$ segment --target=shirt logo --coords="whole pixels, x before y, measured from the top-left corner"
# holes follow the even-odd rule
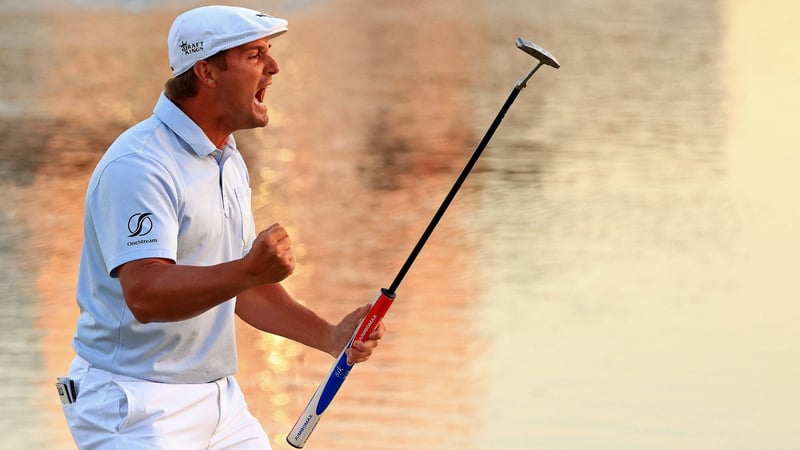
[[[204,42],[202,41],[197,42],[193,43],[189,43],[183,40],[180,44],[180,48],[184,55],[190,55],[199,52],[203,51]]]
[[[153,214],[148,212],[146,213],[137,213],[130,216],[127,226],[128,226],[128,231],[131,233],[128,237],[144,236],[148,234],[152,231],[153,225],[152,221],[149,216]]]

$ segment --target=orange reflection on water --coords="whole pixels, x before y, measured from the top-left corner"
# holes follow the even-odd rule
[[[71,343],[79,311],[75,303],[75,296],[82,231],[83,199],[90,174],[100,156],[122,130],[149,115],[162,84],[169,74],[163,44],[172,14],[157,11],[140,13],[90,9],[85,10],[73,9],[38,15],[50,32],[45,35],[48,63],[41,77],[46,82],[37,86],[39,103],[37,120],[50,127],[44,130],[48,137],[41,148],[29,149],[41,153],[41,165],[35,169],[33,183],[26,189],[24,205],[20,205],[31,233],[29,257],[36,261],[37,326],[43,333],[40,345],[46,375],[41,388],[50,448],[73,448],[74,444],[69,434],[54,387],[55,375],[65,375],[74,354]]]
[[[37,266],[36,291],[40,299],[37,326],[43,332],[41,347],[47,374],[66,374],[69,363],[74,355],[70,344],[78,314],[74,299],[77,274],[80,239],[70,238],[66,236],[80,236],[82,231],[82,203],[84,183],[77,178],[52,176],[39,176],[32,187],[32,193],[47,193],[32,198],[28,206],[35,215],[27,220],[37,232],[31,240],[40,262]],[[55,379],[47,379],[44,389],[52,401],[45,402],[48,417],[56,419],[49,424],[50,429],[63,430],[61,443],[65,444],[70,442],[68,433],[53,385]]]
[[[356,3],[346,2],[295,13],[291,31],[272,48],[283,68],[269,94],[271,126],[237,135],[251,169],[257,222],[262,229],[277,220],[286,226],[293,238],[299,269],[284,284],[302,301],[333,322],[388,285],[466,160],[474,138],[463,90],[471,78],[467,53],[452,50],[473,40],[467,24],[423,1],[398,6],[388,3],[366,11]],[[47,76],[50,94],[40,108],[67,128],[48,143],[47,156],[30,190],[29,227],[39,231],[43,216],[67,240],[40,233],[31,244],[42,252],[35,276],[40,309],[38,326],[48,331],[41,344],[49,374],[64,374],[72,357],[70,344],[77,313],[74,296],[80,245],[84,189],[95,162],[120,131],[149,115],[167,73],[163,38],[174,14],[163,11],[126,13],[93,10],[49,15],[49,27],[60,32],[52,45],[59,59]],[[390,331],[373,361],[356,369],[312,438],[315,446],[327,448],[359,448],[363,429],[374,429],[372,440],[378,448],[415,448],[421,441],[468,448],[470,431],[476,428],[473,401],[474,377],[466,353],[479,350],[470,327],[476,280],[462,276],[473,263],[472,243],[460,226],[468,200],[463,198],[446,216],[399,291],[398,302],[387,318]],[[333,360],[328,356],[237,323],[240,381],[251,409],[272,436],[275,448],[288,448],[283,439]],[[55,397],[47,406],[58,445],[68,448],[71,442]],[[90,23],[94,32],[87,38],[81,30]],[[352,22],[353,15],[368,15],[370,20]],[[41,390],[50,394],[52,383],[48,380]],[[435,27],[418,26],[421,22],[436,23]],[[433,69],[414,71],[419,64]]]
[[[467,158],[473,136],[462,92],[469,76],[460,72],[470,64],[454,48],[470,39],[465,23],[444,18],[427,2],[369,8],[347,1],[290,16],[292,32],[274,43],[272,51],[282,66],[270,92],[270,127],[242,136],[254,177],[254,207],[260,229],[275,221],[292,226],[293,243],[307,251],[287,285],[292,293],[332,322],[356,307],[373,299],[380,287],[387,287]],[[459,448],[469,448],[470,429],[474,429],[470,363],[463,352],[476,350],[470,332],[470,303],[477,282],[458,275],[472,264],[473,254],[459,224],[464,205],[451,209],[399,290],[397,303],[386,318],[390,331],[371,362],[355,368],[308,444],[323,448],[363,448],[363,430],[372,430],[369,444],[382,448],[413,448],[419,444],[457,443]],[[245,389],[254,411],[273,438],[274,448],[289,448],[283,439],[333,361],[329,356],[288,343],[271,342],[259,351],[241,349],[240,379],[261,379]],[[274,353],[278,344],[289,364]],[[435,67],[432,71],[416,71],[416,66]],[[436,21],[437,27],[417,26],[425,22]],[[434,78],[419,80],[420,72]]]

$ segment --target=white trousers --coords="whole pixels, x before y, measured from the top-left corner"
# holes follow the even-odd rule
[[[271,449],[269,440],[261,425],[249,412],[239,385],[232,376],[204,384],[175,384],[157,383],[124,376],[97,369],[81,358],[77,356],[70,367],[69,377],[74,380],[78,394],[76,402],[64,406],[64,414],[78,449],[106,450],[169,449],[187,450],[220,449]]]

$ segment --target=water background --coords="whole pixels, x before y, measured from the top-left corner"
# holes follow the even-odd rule
[[[532,60],[514,48],[514,38],[524,36],[551,50],[564,67],[541,69],[518,98],[486,152],[400,288],[388,321],[390,331],[371,363],[356,368],[306,448],[345,449],[800,449],[800,338],[796,256],[800,250],[797,125],[800,71],[796,48],[800,34],[790,22],[800,8],[789,1],[596,0],[536,1],[306,1],[238,2],[289,19],[291,32],[274,41],[273,53],[283,69],[268,92],[270,127],[237,134],[252,173],[255,215],[260,229],[278,221],[289,228],[300,264],[286,287],[330,321],[368,300],[390,282],[518,78],[531,68]],[[0,1],[0,268],[0,371],[0,449],[73,449],[52,381],[66,371],[77,312],[74,300],[84,190],[94,164],[117,134],[149,114],[168,75],[165,36],[173,17],[197,1]],[[283,439],[332,361],[329,357],[239,326],[240,380],[251,406],[280,450],[288,448]]]

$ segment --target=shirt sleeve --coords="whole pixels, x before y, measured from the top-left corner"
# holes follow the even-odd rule
[[[87,201],[107,270],[112,277],[116,277],[118,268],[125,263],[142,258],[163,258],[176,261],[177,251],[179,194],[176,182],[165,167],[156,161],[134,154],[129,154],[114,160],[105,167]]]

